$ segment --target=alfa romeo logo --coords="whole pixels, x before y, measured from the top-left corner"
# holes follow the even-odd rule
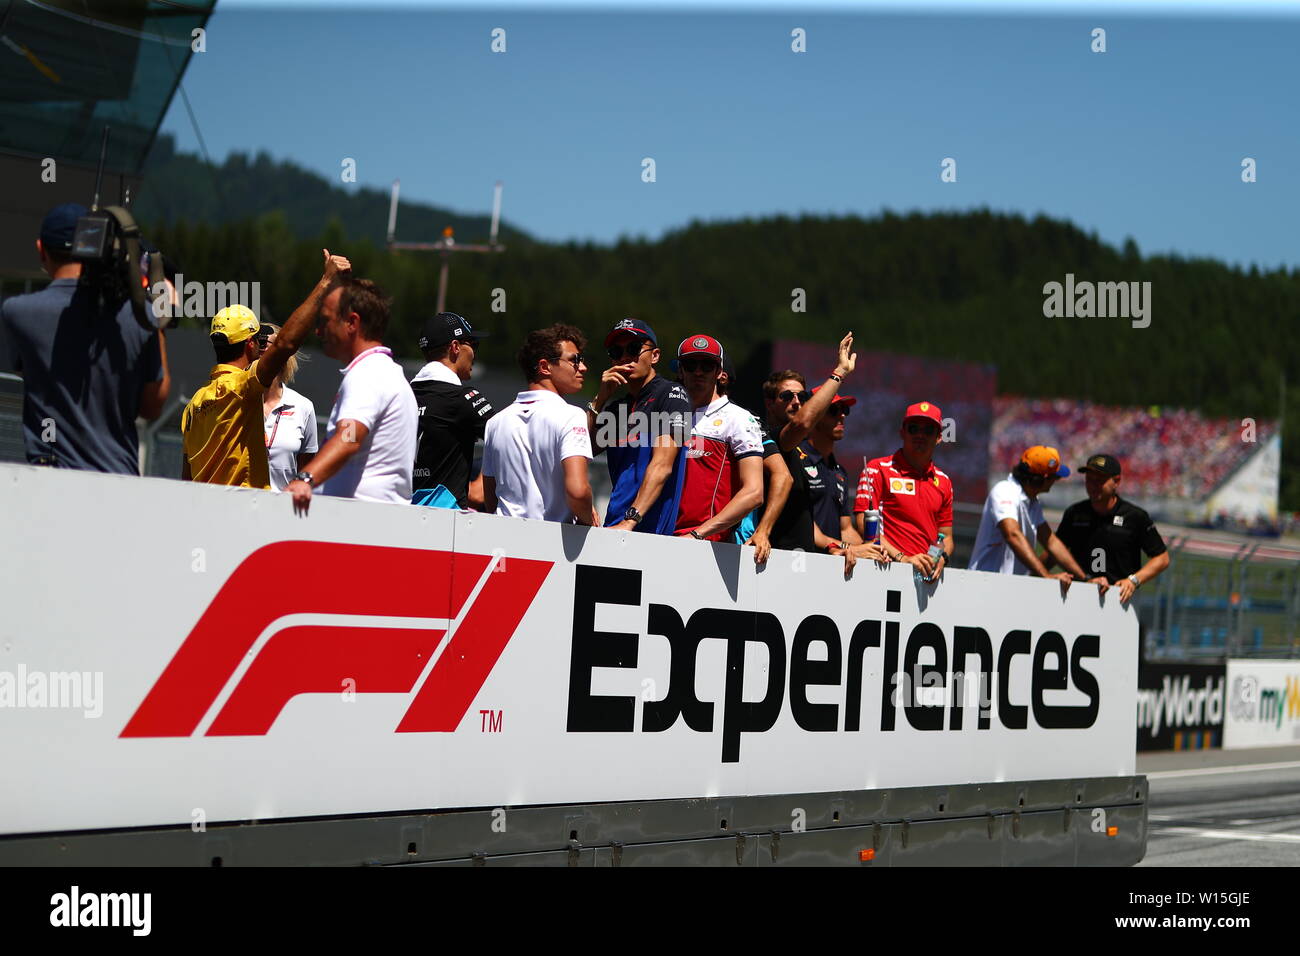
[[[692,347],[698,349],[704,349],[708,348],[709,343],[707,339],[700,337],[702,338],[696,338],[692,343]]]

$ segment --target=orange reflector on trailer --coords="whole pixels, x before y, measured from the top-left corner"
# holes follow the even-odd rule
[[[1117,826],[1109,826],[1107,829],[1107,837],[1113,837],[1118,835],[1119,829]]]
[[[869,862],[873,860],[876,852],[874,848],[870,849],[864,849],[859,851],[859,858],[860,862]]]

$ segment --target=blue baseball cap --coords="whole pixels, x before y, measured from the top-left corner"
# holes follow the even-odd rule
[[[605,339],[605,347],[611,346],[618,337],[626,333],[647,338],[654,347],[658,347],[657,338],[651,326],[642,320],[634,318],[625,318],[616,323]]]
[[[51,209],[45,216],[41,226],[39,239],[46,250],[58,252],[67,252],[71,250],[78,220],[88,214],[88,209],[79,203],[65,203]]]

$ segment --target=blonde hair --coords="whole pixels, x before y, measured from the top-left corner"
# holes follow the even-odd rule
[[[295,378],[299,362],[299,355],[296,353],[289,357],[280,375],[281,380],[284,385],[291,384]],[[271,334],[278,334],[282,327],[267,322],[263,327],[270,330]],[[303,356],[303,360],[306,361],[306,356]]]

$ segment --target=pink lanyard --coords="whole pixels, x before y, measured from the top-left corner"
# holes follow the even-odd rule
[[[281,404],[275,411],[275,422],[270,436],[265,439],[267,450],[272,447],[278,428],[279,421],[284,410],[287,406]]]

